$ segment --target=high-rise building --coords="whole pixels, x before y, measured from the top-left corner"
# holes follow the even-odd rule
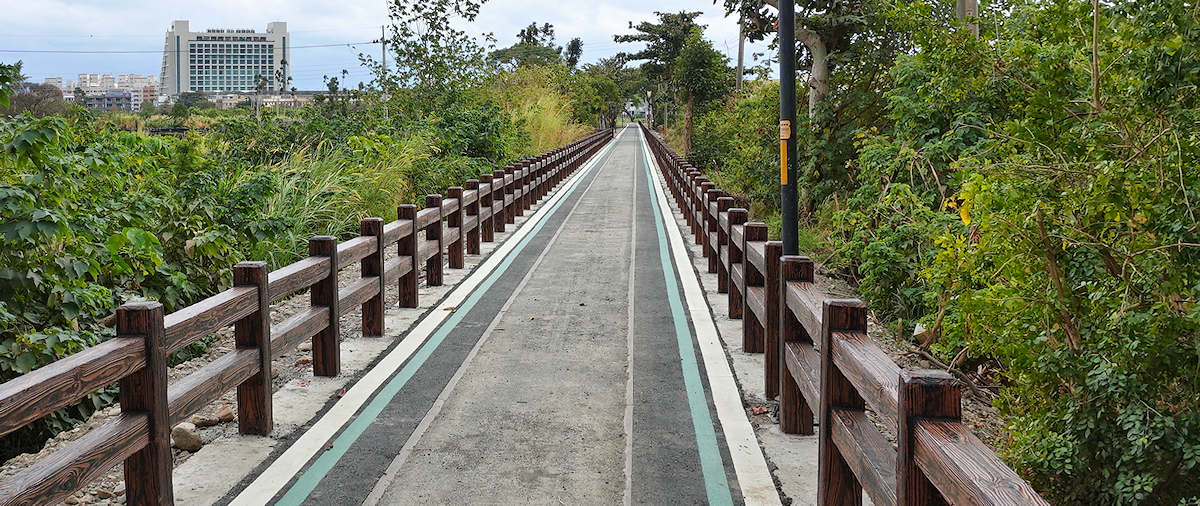
[[[243,29],[209,29],[203,32],[191,32],[187,20],[175,20],[166,35],[159,85],[160,95],[175,96],[182,92],[254,91],[260,75],[266,79],[266,92],[285,89],[290,81],[290,42],[285,21],[268,23],[266,32]]]

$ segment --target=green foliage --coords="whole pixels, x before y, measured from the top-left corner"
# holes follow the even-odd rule
[[[733,77],[729,70],[726,58],[712,47],[712,43],[704,39],[702,30],[696,26],[689,34],[674,63],[672,82],[676,91],[684,103],[701,103],[719,98],[727,94],[733,85]]]
[[[1195,5],[1164,0],[1101,2],[1095,41],[1091,3],[1020,0],[983,6],[978,40],[959,24],[947,3],[903,2],[834,5],[826,2],[805,3],[804,23],[830,41],[832,71],[828,101],[798,127],[808,203],[835,265],[855,278],[863,298],[882,319],[920,320],[927,330],[918,343],[965,368],[992,367],[1003,384],[997,404],[1009,423],[1001,454],[1051,502],[1066,504],[1192,504],[1200,497],[1200,305],[1200,224],[1195,215],[1200,189],[1200,138],[1192,133],[1200,117],[1200,33]],[[752,85],[747,94],[699,115],[691,160],[725,188],[753,201],[769,224],[776,206],[775,99]],[[850,38],[828,38],[840,25],[849,28]],[[831,8],[853,10],[832,17],[822,14]],[[736,10],[762,2],[730,2]]]
[[[763,209],[757,217],[779,212],[779,197],[776,185],[778,180],[778,132],[774,126],[777,122],[779,106],[779,85],[773,81],[746,81],[743,95],[729,98],[723,103],[697,116],[692,150],[686,154],[689,161],[724,190],[732,193],[743,202],[754,202]]]
[[[415,202],[480,173],[578,138],[589,129],[572,121],[578,115],[568,94],[568,68],[563,64],[501,72],[483,65],[481,45],[450,26],[447,12],[471,18],[478,4],[448,1],[394,4],[396,19],[417,22],[397,32],[400,68],[380,77],[377,84],[391,91],[345,90],[331,79],[330,93],[311,107],[286,111],[217,111],[190,97],[180,97],[175,118],[92,113],[78,109],[63,117],[34,118],[30,114],[0,119],[0,383],[112,337],[112,316],[118,304],[135,299],[157,299],[172,312],[230,286],[230,266],[242,259],[258,259],[276,268],[300,258],[311,234],[330,234],[345,238],[356,234],[361,217],[394,215],[397,204]],[[2,458],[38,447],[46,438],[80,421],[114,400],[111,387],[2,439]],[[207,132],[161,138],[131,131],[147,125],[205,127]],[[173,364],[205,352],[207,338],[172,357]]]

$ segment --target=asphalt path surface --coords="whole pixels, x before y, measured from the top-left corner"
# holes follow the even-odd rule
[[[679,276],[694,276],[673,264],[663,222],[642,138],[636,127],[619,130],[614,141],[543,205],[543,212],[522,226],[530,227],[496,267],[392,378],[373,393],[370,402],[348,419],[329,445],[340,451],[315,454],[269,501],[281,504],[596,504],[739,504],[744,502],[720,422]]]

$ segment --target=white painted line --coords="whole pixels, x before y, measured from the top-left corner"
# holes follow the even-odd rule
[[[399,344],[347,391],[345,395],[318,420],[249,485],[236,496],[230,504],[235,506],[267,504],[294,477],[359,410],[372,396],[408,359],[450,315],[450,311],[431,311],[403,339]],[[565,194],[562,190],[568,188],[585,174],[616,145],[615,137],[605,148],[577,170],[559,189],[466,279],[448,295],[440,305],[459,306],[530,231],[536,223],[544,219],[555,202],[562,199]]]
[[[695,275],[685,275],[695,270],[690,260],[679,229],[674,223],[670,205],[663,191],[657,161],[649,150],[649,142],[639,128],[644,154],[648,163],[656,168],[650,171],[654,181],[653,185],[670,242],[670,247],[683,289],[689,313],[701,351],[718,418],[727,444],[744,501],[748,505],[780,505],[779,495],[751,424],[744,409],[741,394],[737,386],[707,301]]]
[[[639,167],[635,156],[633,166],[634,176],[632,192],[630,203],[632,209],[630,250],[629,281],[627,301],[627,377],[625,398],[626,406],[623,420],[626,440],[625,449],[624,478],[625,476],[624,502],[626,506],[632,506],[633,441],[633,418],[634,402],[633,389],[634,374],[633,365],[634,347],[633,338],[635,307],[635,285],[637,250],[637,200],[640,193],[637,183],[637,175]]]
[[[436,400],[432,407],[424,416],[399,452],[362,504],[362,506],[376,506],[382,498],[387,489],[391,485],[403,464],[411,454],[415,446],[441,411],[452,392],[481,347],[485,344],[504,315],[508,313],[509,309],[537,270],[562,232],[567,228],[567,222],[575,212],[588,191],[596,181],[600,179],[598,175],[582,189],[579,198],[572,206],[559,227],[550,238],[545,247],[532,264],[526,274],[513,290],[487,328]]]

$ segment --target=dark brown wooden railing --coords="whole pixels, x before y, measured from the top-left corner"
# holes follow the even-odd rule
[[[309,257],[268,273],[266,262],[241,262],[233,267],[233,287],[169,315],[158,302],[125,303],[117,310],[116,337],[0,385],[0,435],[7,434],[111,384],[118,383],[121,414],[0,484],[0,505],[57,503],[123,461],[128,504],[172,504],[170,428],[235,388],[239,433],[266,435],[273,430],[271,357],[293,349],[302,341],[311,337],[314,375],[335,377],[340,371],[339,317],[361,306],[363,335],[384,335],[384,289],[397,282],[400,307],[418,306],[417,278],[423,263],[428,285],[437,286],[443,283],[443,252],[449,268],[463,268],[465,253],[479,254],[481,240],[488,241],[559,184],[613,137],[612,130],[603,130],[568,145],[471,180],[440,195],[427,195],[423,210],[411,205],[398,206],[398,219],[386,224],[380,217],[361,220],[361,236],[340,243],[332,236],[315,236],[309,242]],[[233,325],[236,348],[178,381],[168,385],[167,356],[209,334]],[[270,322],[270,304],[304,290],[310,291],[310,307],[274,325]],[[346,286],[338,286],[338,270],[358,263],[361,277]],[[395,244],[396,255],[386,253]]]
[[[764,355],[764,394],[769,398],[780,398],[779,423],[784,433],[813,434],[815,406],[819,441],[818,504],[825,505],[860,504],[864,490],[875,505],[976,504],[983,505],[1046,504],[1044,500],[961,423],[961,385],[947,371],[901,369],[867,334],[867,308],[860,300],[828,299],[814,284],[814,263],[805,256],[782,256],[782,243],[768,240],[766,224],[747,221],[747,210],[734,207],[734,200],[673,151],[653,132],[643,128],[668,188],[708,262],[708,272],[717,274],[719,293],[728,293],[729,317],[743,320],[743,350]],[[872,411],[881,425],[893,431],[899,444],[893,446],[867,413]]]

